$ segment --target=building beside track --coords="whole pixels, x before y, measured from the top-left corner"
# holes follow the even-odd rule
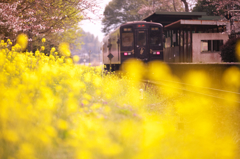
[[[221,62],[220,49],[223,44],[229,39],[230,28],[230,24],[228,20],[222,20],[222,18],[218,16],[207,16],[205,12],[156,12],[142,20],[160,23],[164,26],[165,42],[165,48],[163,49],[164,57],[164,61],[169,62],[204,62]],[[237,25],[237,22],[234,23]]]

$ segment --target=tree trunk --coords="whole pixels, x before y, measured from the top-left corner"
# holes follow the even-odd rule
[[[175,12],[177,12],[175,4],[175,0],[173,0],[173,5]]]
[[[184,3],[185,7],[185,12],[189,12],[188,2],[185,0],[180,0]]]

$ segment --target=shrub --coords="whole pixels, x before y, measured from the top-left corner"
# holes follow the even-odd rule
[[[232,38],[234,39],[229,39],[226,43],[222,48],[221,55],[223,63],[224,62],[239,62],[238,57],[237,59],[236,48],[237,41],[240,41],[240,38]]]

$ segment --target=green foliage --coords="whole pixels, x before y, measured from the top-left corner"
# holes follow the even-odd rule
[[[55,34],[41,35],[33,37],[33,42],[29,44],[28,50],[32,50],[34,52],[42,46],[42,41],[40,40],[44,37],[47,37],[47,42],[45,47],[45,51],[43,52],[49,53],[52,47],[58,48],[59,44],[62,42],[67,42],[71,45],[74,45],[76,48],[81,49],[82,42],[75,40],[82,36],[82,33],[80,29],[77,25],[74,25],[72,28],[68,29],[63,32],[53,33]]]
[[[221,53],[222,61],[227,62],[238,62],[238,60],[236,54],[236,45],[238,40],[239,42],[240,38],[235,38],[233,39],[229,39],[226,43],[222,48]]]
[[[94,55],[94,53],[99,53],[100,51],[101,44],[98,38],[99,37],[96,37],[92,34],[88,32],[83,32],[83,36],[81,37],[80,38],[81,41],[81,38],[84,44],[82,45],[82,49],[80,50],[87,52],[91,51]]]
[[[101,30],[106,34],[118,27],[121,24],[125,23],[129,21],[138,21],[158,10],[158,11],[167,12],[172,11],[170,12],[179,11],[183,11],[182,5],[180,0],[175,0],[171,1],[165,0],[113,0],[105,7],[104,16],[102,22],[104,26],[105,27]]]
[[[114,29],[121,24],[126,22],[129,21],[137,21],[142,19],[143,17],[137,13],[140,8],[141,8],[142,4],[144,4],[144,0],[113,0],[105,7],[104,16],[102,22],[104,26],[104,27],[102,30],[103,32],[107,34],[108,33],[112,30]]]
[[[100,51],[101,43],[98,38],[99,37],[96,37],[92,34],[88,32],[80,31],[77,33],[81,32],[81,36],[77,37],[75,41],[75,43],[80,44],[81,44],[81,48],[77,47],[76,45],[72,45],[72,49],[74,53],[75,52],[74,54],[77,54],[77,52],[84,53],[88,53],[90,51],[94,54],[99,53]]]
[[[212,16],[216,15],[216,7],[213,5],[211,5],[211,2],[206,0],[198,0],[197,4],[195,6],[192,11],[193,12],[206,12],[208,16]]]
[[[84,62],[82,61],[85,57],[86,58],[84,54],[90,54],[91,58],[91,62],[93,59],[97,59],[97,61],[98,61],[100,54],[101,43],[98,38],[99,37],[96,37],[92,34],[88,32],[82,31],[78,31],[78,34],[81,33],[81,36],[78,36],[75,41],[76,44],[75,44],[72,44],[71,46],[72,53],[73,55],[77,55],[81,57],[82,57],[80,61],[80,62]],[[79,47],[76,45],[77,44],[79,45],[81,45],[81,47]]]
[[[224,16],[226,13],[227,12],[231,10],[239,10],[240,6],[239,7],[239,2],[235,0],[198,0],[197,4],[196,5],[193,9],[193,12],[207,12],[207,15],[216,15],[220,16],[220,15]]]

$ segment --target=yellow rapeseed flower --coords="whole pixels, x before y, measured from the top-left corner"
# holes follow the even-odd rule
[[[101,108],[102,105],[98,103],[94,103],[91,107],[92,110],[93,108],[93,110]]]
[[[164,63],[159,61],[153,61],[149,63],[148,66],[148,75],[150,79],[155,80],[163,80],[161,79],[168,80],[166,79],[171,78],[171,71],[167,64]]]
[[[20,148],[18,154],[18,158],[23,158],[27,156],[30,158],[31,158],[35,159],[35,153],[34,146],[32,144],[28,143],[22,143],[20,146]]]
[[[59,46],[59,50],[61,54],[61,55],[66,56],[67,56],[67,57],[71,55],[70,47],[68,43],[64,42],[62,44],[61,42]]]
[[[84,98],[88,100],[91,100],[92,99],[91,95],[90,95],[86,93],[83,95],[83,99]]]
[[[127,61],[123,64],[122,69],[123,67],[123,71],[127,71],[126,72],[130,77],[132,80],[136,81],[140,81],[143,76],[145,72],[145,68],[143,63],[139,60],[133,59],[131,59]]]
[[[23,34],[19,34],[17,38],[17,45],[18,43],[21,47],[22,51],[25,50],[28,44],[28,39],[27,35],[22,33]]]
[[[44,38],[42,38],[42,42],[45,43],[46,41],[46,39]]]
[[[79,61],[80,59],[80,57],[76,55],[74,55],[73,58],[73,60],[75,63]]]
[[[232,67],[228,69],[224,72],[223,77],[224,84],[226,84],[226,85],[235,87],[237,90],[240,86],[240,72],[239,68],[235,67]]]
[[[59,119],[57,125],[58,123],[58,128],[64,130],[66,130],[68,128],[68,124],[65,120]]]
[[[52,47],[50,52],[51,52],[52,55],[55,51],[56,50],[55,47]]]
[[[235,48],[236,52],[236,55],[238,60],[240,61],[240,40],[238,40],[236,44],[236,50]]]
[[[17,142],[19,140],[19,136],[18,136],[17,132],[16,132],[12,130],[6,130],[2,132],[4,136],[4,139],[11,142]]]
[[[77,159],[92,159],[92,153],[89,151],[83,150],[81,150],[77,152]]]
[[[41,46],[41,50],[44,51],[45,49],[45,47],[43,46]]]
[[[52,158],[56,157],[89,159],[96,158],[131,158],[145,159],[172,158],[216,158],[220,159],[231,158],[239,158],[239,145],[237,139],[240,138],[238,122],[238,108],[236,103],[228,102],[225,106],[223,100],[219,101],[199,94],[180,93],[176,91],[180,86],[181,81],[172,75],[170,69],[166,64],[159,62],[152,62],[146,69],[143,63],[135,60],[124,69],[129,71],[129,76],[121,75],[121,78],[113,74],[101,74],[101,67],[91,67],[80,65],[67,64],[70,57],[64,55],[60,57],[54,55],[55,49],[51,49],[51,55],[47,56],[37,50],[34,57],[32,52],[21,53],[21,47],[18,43],[10,50],[4,47],[4,41],[2,41],[0,51],[0,158],[6,158],[10,159],[17,158]],[[239,91],[240,71],[238,67],[228,68],[224,73],[222,85],[235,92]],[[201,71],[188,72],[185,78],[191,85],[202,87],[211,86],[207,74]],[[164,84],[171,86],[169,87],[133,82],[129,77],[135,80],[141,80],[142,76],[157,80],[165,80]],[[238,101],[238,96],[233,96],[230,91],[221,97],[234,101]],[[70,48],[63,45],[63,50],[70,50]],[[143,68],[150,72],[141,72]],[[195,93],[201,91],[194,88]],[[170,81],[175,81],[173,85]]]
[[[73,64],[73,60],[70,58],[66,58],[66,63],[70,65]]]
[[[187,73],[185,77],[186,83],[190,84],[194,86],[201,87],[209,87],[210,85],[210,83],[206,72],[202,71],[191,71]]]

